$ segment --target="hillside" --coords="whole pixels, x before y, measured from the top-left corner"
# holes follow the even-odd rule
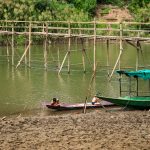
[[[100,5],[102,4],[98,5],[97,4],[96,15],[97,20],[102,21],[114,22],[118,21],[116,22],[125,21],[133,21],[134,19],[134,18],[130,12],[127,8],[121,8],[117,6],[107,5]]]

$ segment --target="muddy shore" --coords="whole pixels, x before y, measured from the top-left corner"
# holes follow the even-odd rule
[[[84,114],[80,113],[81,114],[74,113],[70,114],[66,114],[51,116],[40,116],[20,117],[22,116],[7,118],[0,118],[0,150],[5,150],[3,149],[12,150],[61,150],[65,149],[76,150],[88,150],[86,149],[95,150],[143,150],[150,150],[150,111],[112,111],[107,112],[103,110],[93,110],[92,112]]]

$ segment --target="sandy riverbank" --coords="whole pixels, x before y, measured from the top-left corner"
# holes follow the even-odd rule
[[[36,117],[38,116],[30,117],[20,117],[4,118],[0,118],[0,149],[15,150],[31,150],[60,150],[66,149],[75,150],[86,149],[95,150],[122,150],[120,149],[129,150],[150,150],[150,111],[119,111],[107,112],[103,110],[93,110],[92,112],[84,114],[78,114],[74,113],[70,114],[65,114],[53,116],[48,116]]]

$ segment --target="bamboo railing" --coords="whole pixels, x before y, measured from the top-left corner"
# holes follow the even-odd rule
[[[3,35],[11,36],[11,48],[12,46],[11,52],[12,56],[11,61],[12,61],[12,65],[15,65],[14,60],[15,55],[14,46],[14,36],[19,35],[25,35],[28,40],[28,42],[22,55],[16,66],[17,69],[23,60],[27,63],[27,59],[28,59],[28,65],[30,68],[31,56],[30,52],[31,50],[32,36],[41,36],[45,38],[44,45],[44,66],[46,70],[47,68],[48,63],[47,58],[48,37],[50,36],[51,38],[55,37],[56,38],[67,38],[68,40],[68,49],[66,54],[62,62],[62,64],[59,64],[60,67],[58,72],[60,73],[67,58],[68,58],[68,74],[70,71],[70,54],[71,50],[70,48],[71,42],[71,38],[77,38],[82,39],[84,38],[93,39],[93,57],[93,70],[95,73],[96,69],[96,40],[98,39],[102,40],[106,40],[107,42],[108,59],[109,59],[109,41],[112,40],[118,40],[120,45],[120,52],[110,75],[110,80],[118,64],[120,67],[120,58],[122,54],[123,50],[123,47],[122,42],[125,41],[129,43],[131,45],[137,48],[137,50],[138,54],[140,49],[141,50],[140,42],[145,41],[150,41],[150,23],[132,22],[100,22],[95,20],[90,22],[84,22],[62,21],[16,21],[4,20],[0,20],[0,36]],[[84,71],[85,73],[85,57],[87,56],[85,52],[83,41],[82,42],[82,58]],[[138,56],[137,59],[136,70],[138,67]],[[107,65],[109,65],[109,61],[107,60]],[[27,58],[27,54],[28,54],[28,58]]]
[[[122,33],[122,38],[125,39],[130,40],[134,39],[145,40],[150,40],[150,23],[130,22],[100,22],[96,21],[88,22],[81,22],[61,21],[11,21],[2,21],[1,19],[0,24],[0,34],[5,34],[28,35],[30,26],[31,26],[31,34],[34,35],[48,35],[53,36],[70,37],[68,36],[75,37],[81,37],[94,38],[96,35],[96,38],[120,39],[120,30]],[[120,27],[120,23],[122,27],[121,29]],[[14,32],[11,31],[14,30]],[[70,29],[70,34],[69,32]]]

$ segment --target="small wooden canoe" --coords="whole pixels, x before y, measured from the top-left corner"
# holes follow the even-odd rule
[[[83,109],[85,105],[84,103],[75,103],[73,104],[61,103],[58,105],[52,105],[52,103],[50,102],[45,102],[44,105],[49,108],[51,109],[60,110],[72,110]],[[99,103],[95,103],[93,106],[91,102],[86,103],[86,107],[87,109],[92,108],[102,108],[103,106],[106,107],[115,105],[111,103],[106,101],[102,101]]]

